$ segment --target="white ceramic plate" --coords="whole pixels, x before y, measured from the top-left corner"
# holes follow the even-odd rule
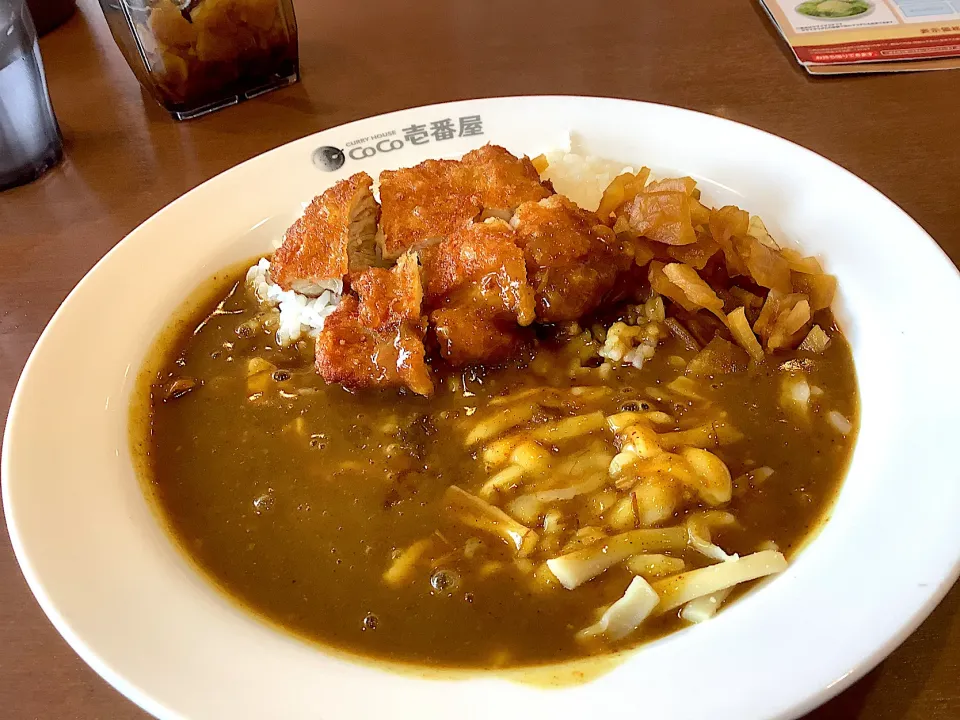
[[[946,363],[960,356],[960,334],[948,331],[960,302],[960,282],[955,268],[919,226],[877,191],[844,170],[807,150],[749,127],[676,108],[610,99],[538,97],[470,101],[402,111],[318,133],[248,161],[193,190],[137,228],[88,274],[56,313],[27,363],[10,411],[3,451],[3,500],[13,545],[27,581],[50,620],[85,661],[131,700],[161,718],[418,718],[623,717],[736,719],[796,717],[838,692],[874,666],[919,624],[956,580],[960,555],[960,472],[956,457],[960,385]],[[266,250],[312,196],[347,174],[410,165],[429,157],[457,155],[489,141],[532,156],[565,145],[572,129],[585,153],[697,178],[709,203],[735,202],[764,218],[773,234],[821,255],[840,281],[839,315],[853,347],[862,397],[862,426],[852,465],[830,523],[784,574],[707,622],[643,647],[614,669],[589,683],[550,690],[483,675],[465,679],[423,678],[350,662],[275,630],[236,607],[196,573],[167,537],[141,494],[127,447],[127,416],[133,382],[156,333],[192,289],[226,265]],[[458,137],[412,144],[403,130],[450,119]],[[483,134],[459,137],[460,118],[479,118]],[[344,166],[329,172],[339,156],[324,146],[346,150]]]

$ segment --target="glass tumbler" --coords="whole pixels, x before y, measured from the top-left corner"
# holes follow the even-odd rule
[[[112,33],[121,51],[143,87],[178,120],[190,119],[295,82],[299,79],[297,28],[291,0],[99,0]]]
[[[60,161],[63,155],[61,135],[49,98],[34,26],[24,0],[0,0],[0,190],[31,182]]]

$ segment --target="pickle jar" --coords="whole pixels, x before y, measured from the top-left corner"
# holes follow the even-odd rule
[[[297,28],[291,0],[99,0],[109,26],[122,53],[145,89],[177,120],[190,119],[295,82],[299,79]]]

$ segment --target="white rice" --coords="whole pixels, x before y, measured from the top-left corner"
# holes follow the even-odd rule
[[[343,289],[342,280],[332,280],[319,284],[325,289],[319,296],[312,298],[293,291],[284,291],[277,285],[268,280],[269,260],[264,258],[248,270],[245,281],[263,305],[279,308],[279,328],[277,332],[277,341],[282,347],[297,341],[304,335],[315,337],[323,327],[325,319],[338,305]]]
[[[336,280],[320,284],[325,289],[318,297],[312,298],[293,291],[285,291],[268,280],[269,260],[264,258],[247,271],[246,282],[262,304],[279,310],[279,328],[276,341],[283,347],[305,336],[315,337],[323,327],[325,319],[338,305],[343,287],[342,281]],[[565,195],[582,207],[593,211],[597,208],[604,189],[618,174],[635,170],[613,161],[559,150],[545,154],[550,165],[542,176],[552,182],[556,191]],[[273,244],[276,249],[283,241],[279,237]]]
[[[542,177],[551,181],[556,192],[565,195],[581,207],[593,211],[597,209],[604,190],[616,176],[625,172],[635,172],[634,168],[624,167],[622,163],[592,156],[586,156],[561,150],[544,153],[549,164]]]

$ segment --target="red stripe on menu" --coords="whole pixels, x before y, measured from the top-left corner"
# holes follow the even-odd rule
[[[928,37],[868,41],[853,43],[794,47],[795,53],[801,62],[828,64],[901,59],[924,59],[960,56],[960,34],[939,34]]]

